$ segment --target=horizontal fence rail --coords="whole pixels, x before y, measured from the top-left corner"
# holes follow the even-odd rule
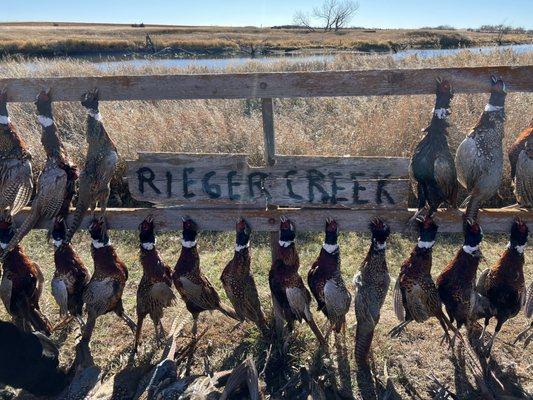
[[[33,102],[39,90],[51,88],[55,101],[78,101],[84,91],[96,87],[100,88],[101,100],[148,100],[272,98],[313,97],[410,95],[434,94],[436,77],[450,79],[456,93],[484,93],[490,90],[490,74],[502,76],[510,92],[533,92],[533,66],[495,66],[489,67],[373,70],[351,71],[287,72],[186,75],[116,76],[88,77],[14,78],[0,79],[0,88],[7,88],[10,102]],[[271,108],[263,107],[263,113],[269,113]]]
[[[369,219],[379,216],[388,222],[394,232],[399,233],[409,233],[408,221],[415,211],[406,209],[366,210],[312,209],[284,209],[266,210],[262,209],[188,208],[177,208],[116,208],[107,210],[107,220],[110,229],[127,230],[137,230],[140,222],[149,215],[153,216],[158,231],[180,231],[182,227],[182,216],[188,216],[195,220],[201,230],[210,231],[234,231],[237,219],[241,217],[246,219],[254,231],[265,231],[274,232],[278,230],[281,216],[286,216],[294,222],[297,230],[302,231],[324,231],[325,217],[331,217],[337,219],[340,231],[352,231],[367,232]],[[513,219],[517,216],[533,227],[533,212],[525,210],[499,209],[484,209],[479,212],[479,220],[484,232],[489,233],[508,233]],[[462,214],[456,210],[439,210],[436,221],[439,226],[439,232],[457,233],[462,231]],[[25,209],[15,217],[15,223],[20,224],[28,214],[29,209]],[[50,228],[51,221],[43,221],[36,228],[46,229]],[[91,216],[87,214],[82,224],[82,228],[86,228],[90,224]],[[67,220],[70,225],[72,213]]]

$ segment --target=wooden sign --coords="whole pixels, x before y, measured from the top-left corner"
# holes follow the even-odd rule
[[[167,206],[190,203],[209,204],[230,204],[263,207],[269,205],[305,207],[312,206],[352,208],[406,208],[409,188],[407,177],[408,159],[397,157],[323,157],[301,156],[277,156],[275,165],[268,167],[250,167],[246,155],[238,154],[140,153],[137,160],[128,161],[128,180],[130,192],[135,199]]]

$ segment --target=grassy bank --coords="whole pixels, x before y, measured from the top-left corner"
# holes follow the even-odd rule
[[[377,155],[409,156],[429,120],[434,96],[390,96],[382,97],[283,99],[275,101],[275,125],[279,154]],[[261,164],[263,147],[260,104],[254,101],[228,100],[196,100],[190,101],[103,102],[101,110],[107,130],[114,139],[123,158],[133,158],[138,150],[157,151],[240,152],[249,154],[252,164]],[[461,398],[475,398],[478,394],[472,376],[464,374],[445,346],[439,348],[440,328],[434,320],[422,325],[412,325],[400,340],[390,340],[386,333],[396,324],[390,292],[374,340],[374,355],[377,373],[382,377],[385,361],[389,362],[389,373],[400,393],[407,399],[413,386],[422,398],[428,398],[429,375],[433,374]],[[483,55],[463,52],[455,56],[432,59],[407,58],[397,61],[387,56],[338,56],[331,62],[296,64],[277,63],[267,64],[252,63],[229,71],[325,70],[490,65],[533,65],[533,53],[519,55],[506,51]],[[202,342],[195,359],[195,371],[202,371],[205,356],[209,356],[214,369],[231,368],[248,354],[255,356],[261,370],[265,347],[252,326],[245,324],[228,336],[234,323],[216,314],[206,314],[200,326],[212,325],[208,335]],[[113,376],[127,365],[133,337],[116,317],[110,315],[102,318],[97,324],[92,345],[95,361]],[[515,381],[529,392],[533,391],[531,376],[532,351],[508,345],[525,324],[525,319],[521,315],[505,325],[495,345],[494,356],[502,371],[498,375],[502,381]],[[31,65],[12,60],[0,62],[0,77],[102,75],[89,62],[38,60]],[[81,166],[85,150],[84,127],[85,112],[78,103],[57,103],[55,107],[55,117],[70,156]],[[203,269],[220,292],[219,275],[232,253],[233,235],[202,233],[199,243]],[[476,121],[488,98],[486,94],[474,95],[456,95],[452,103],[450,144],[454,150]],[[40,264],[47,278],[41,306],[54,322],[58,321],[58,309],[50,294],[49,284],[53,271],[52,248],[42,231],[34,231],[23,242],[31,258]],[[124,296],[126,310],[132,316],[135,312],[135,293],[142,272],[137,257],[137,239],[135,233],[111,231],[111,239],[131,272]],[[507,148],[533,115],[533,93],[510,93],[507,100],[504,144]],[[40,133],[33,104],[14,104],[10,106],[11,118],[31,147],[37,171],[42,165],[44,157],[40,144]],[[253,238],[253,266],[263,306],[270,314],[271,304],[267,280],[270,258],[268,235],[256,234]],[[363,259],[369,244],[368,234],[342,234],[341,239],[343,275],[350,281]],[[290,347],[293,368],[305,363],[315,347],[311,332],[306,326],[299,326]],[[393,234],[387,252],[391,275],[396,278],[402,260],[409,254],[415,239]],[[463,241],[456,235],[440,235],[434,254],[434,276],[439,273]],[[302,271],[304,275],[320,250],[321,235],[298,233]],[[482,249],[487,261],[481,264],[482,269],[496,261],[509,239],[503,235],[486,235]],[[179,233],[161,235],[157,244],[164,260],[172,267],[177,259],[180,246]],[[62,363],[70,363],[78,331],[54,334],[54,338],[61,346]],[[207,71],[200,69],[181,70],[148,67],[138,70],[126,68],[105,72],[111,74],[198,73]],[[92,268],[88,235],[83,230],[74,244],[88,266]],[[146,322],[142,351],[158,359],[159,353],[151,354],[153,327]],[[351,366],[353,370],[353,341],[355,317],[352,309],[348,316],[348,339]],[[182,301],[166,313],[164,324],[167,331],[175,315],[186,315]],[[532,253],[527,249],[526,280],[533,278]],[[122,188],[114,183],[115,201],[127,201]],[[509,179],[501,187],[502,197],[511,202]],[[0,319],[8,318],[0,306]],[[318,316],[321,327],[325,322],[323,316]]]
[[[0,55],[17,54],[37,56],[72,55],[141,53],[151,51],[146,46],[146,35],[150,36],[156,51],[166,49],[169,54],[228,55],[256,50],[258,54],[264,52],[314,49],[329,50],[374,51],[394,51],[407,48],[451,48],[505,44],[533,43],[533,33],[507,33],[500,38],[497,33],[462,30],[424,29],[348,29],[337,32],[309,31],[301,29],[281,29],[246,27],[241,28],[225,27],[145,26],[141,28],[124,25],[55,23],[2,23],[0,27]]]

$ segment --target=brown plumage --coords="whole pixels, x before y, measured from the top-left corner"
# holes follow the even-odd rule
[[[82,337],[82,343],[88,344],[90,340],[96,321],[97,317],[113,311],[123,320],[134,333],[137,325],[128,317],[124,310],[122,300],[122,296],[125,285],[128,278],[128,272],[126,266],[118,257],[114,248],[111,244],[107,232],[106,225],[102,219],[93,219],[89,228],[89,232],[92,240],[91,248],[91,252],[94,264],[94,272],[83,294],[83,299],[87,309],[88,317]]]
[[[5,89],[0,92],[0,211],[9,210],[9,215],[16,215],[28,202],[32,194],[33,184],[31,156],[27,145],[14,126],[10,121],[7,108],[7,92]]]
[[[458,331],[463,325],[470,326],[471,318],[471,299],[474,294],[477,270],[482,256],[479,246],[483,237],[483,233],[481,228],[477,222],[471,223],[467,220],[464,225],[464,244],[457,252],[455,256],[437,278],[436,282],[440,298],[444,305],[451,322],[456,322]]]
[[[243,321],[248,320],[256,324],[258,328],[264,336],[268,335],[269,331],[265,317],[261,305],[257,289],[251,268],[251,259],[249,243],[250,241],[251,229],[245,220],[241,218],[236,224],[236,241],[234,255],[231,261],[227,264],[222,273],[220,278],[226,293],[240,320]]]
[[[93,213],[98,202],[101,209],[101,217],[105,217],[106,208],[110,193],[110,181],[114,174],[118,160],[118,155],[117,148],[105,129],[99,111],[99,94],[97,89],[84,94],[81,103],[88,110],[87,123],[87,136],[88,148],[84,167],[80,175],[79,184],[79,191],[77,203],[72,222],[66,236],[65,242],[69,243],[82,222],[84,214],[90,208]]]
[[[418,199],[418,210],[413,219],[427,207],[429,216],[435,213],[441,203],[446,202],[449,206],[456,207],[458,186],[454,159],[450,151],[447,140],[448,123],[447,119],[450,113],[450,103],[453,96],[451,85],[448,81],[438,79],[436,87],[436,100],[432,118],[428,127],[424,129],[425,135],[416,147],[410,161],[409,171],[412,184]]]
[[[17,232],[8,245],[7,251],[12,250],[33,227],[42,219],[52,219],[59,215],[66,217],[75,191],[75,183],[77,179],[77,168],[70,161],[62,143],[53,119],[52,108],[52,97],[50,91],[41,91],[35,103],[42,127],[41,142],[46,154],[46,160],[43,170],[39,176],[37,186],[37,192],[32,202],[31,211]]]
[[[431,217],[427,216],[422,220],[418,220],[419,230],[420,235],[417,244],[402,265],[394,290],[394,311],[401,323],[390,331],[391,335],[396,336],[412,321],[420,323],[425,321],[432,317],[438,318],[447,339],[451,341],[448,330],[457,331],[442,311],[442,306],[436,286],[431,276],[432,260],[432,249],[435,242],[438,227]]]
[[[509,148],[508,155],[511,171],[511,179],[514,180],[516,172],[516,167],[520,153],[525,147],[525,144],[528,139],[529,138],[533,137],[533,119],[530,120],[529,126],[520,132],[511,147]]]
[[[269,284],[273,300],[274,310],[277,320],[285,320],[288,329],[291,333],[296,321],[300,322],[304,320],[307,322],[315,335],[322,345],[327,346],[326,341],[322,333],[316,324],[310,310],[311,296],[298,272],[299,266],[299,257],[294,243],[295,237],[295,229],[293,223],[288,219],[282,217],[280,227],[280,235],[278,244],[276,247],[276,255],[271,267],[269,274]]]
[[[32,328],[43,333],[48,336],[51,332],[51,326],[47,318],[40,312],[39,301],[43,290],[44,278],[39,266],[26,255],[22,246],[17,245],[14,249],[5,254],[3,265],[3,270],[2,279],[0,283],[0,298],[17,326],[22,329],[29,332]],[[0,223],[0,245],[5,248],[14,234],[11,217],[7,215]]]
[[[308,273],[308,284],[311,291],[318,304],[318,310],[323,312],[330,322],[333,329],[338,333],[345,327],[346,321],[345,317],[349,309],[351,301],[351,295],[347,289],[341,274],[340,267],[341,262],[339,246],[337,242],[338,236],[338,226],[336,221],[328,218],[326,222],[325,233],[325,241],[316,260],[311,267]]]
[[[172,290],[172,285],[171,270],[163,261],[159,255],[156,246],[156,239],[153,218],[148,216],[139,226],[140,252],[140,259],[143,270],[143,274],[137,290],[137,328],[135,338],[134,352],[137,350],[143,322],[145,317],[149,314],[154,326],[157,339],[162,342],[164,336],[164,331],[161,321],[164,312],[164,308],[171,306],[175,302],[176,298]]]
[[[90,274],[86,266],[70,244],[63,244],[66,232],[66,224],[63,217],[56,217],[51,235],[55,249],[54,254],[55,269],[53,278],[51,282],[52,294],[60,308],[60,316],[65,318],[69,315],[77,319],[82,325],[83,292],[90,279]]]
[[[390,283],[390,276],[388,270],[386,259],[386,242],[390,234],[390,227],[379,218],[375,218],[370,222],[369,226],[371,234],[371,243],[366,256],[357,273],[354,278],[355,294],[354,300],[355,308],[355,313],[357,321],[356,332],[355,359],[359,368],[369,367],[369,358],[371,345],[375,329],[380,319],[380,312],[386,297]]]
[[[200,270],[200,261],[196,241],[198,228],[195,222],[189,218],[183,218],[183,235],[181,252],[172,275],[173,281],[188,310],[193,315],[193,335],[197,334],[197,320],[200,313],[206,311],[218,310],[225,315],[238,321],[240,320],[239,316],[228,306],[221,303],[220,297],[211,283]]]
[[[502,326],[507,320],[516,316],[524,303],[526,295],[525,283],[523,269],[525,261],[524,252],[528,237],[528,226],[518,218],[512,224],[509,244],[496,264],[481,273],[476,286],[476,290],[481,300],[488,300],[488,306],[484,306],[481,302],[473,306],[477,317],[484,317],[484,328],[481,336],[482,338],[491,318],[495,317],[497,321],[494,333],[487,347],[487,353],[489,354],[495,338]]]

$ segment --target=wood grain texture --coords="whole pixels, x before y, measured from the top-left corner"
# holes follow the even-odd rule
[[[261,98],[262,112],[263,129],[264,137],[265,161],[267,166],[271,166],[275,164],[275,138],[274,123],[274,119],[273,98]]]
[[[176,207],[172,208],[108,209],[107,216],[110,229],[119,230],[137,230],[139,223],[149,215],[153,215],[158,231],[180,231],[182,227],[182,216],[187,215],[194,219],[202,230],[209,231],[235,231],[235,221],[240,217],[244,217],[255,231],[277,231],[279,227],[279,219],[283,214],[293,220],[298,231],[323,231],[326,217],[332,217],[338,220],[340,231],[368,232],[368,221],[375,216],[379,216],[387,221],[394,232],[407,232],[406,223],[416,210],[350,210],[328,209],[279,209],[273,210],[241,209],[237,208],[225,209],[218,208],[208,210]],[[532,228],[533,224],[533,213],[527,210],[505,209],[486,209],[479,212],[480,223],[485,233],[508,233],[514,217],[519,216]],[[440,210],[437,214],[437,221],[439,225],[439,232],[461,232],[462,224],[462,215],[456,210]],[[15,216],[15,224],[20,225],[27,215],[30,209],[26,208]],[[81,226],[85,230],[90,222],[91,217],[88,212]],[[40,222],[36,228],[41,229],[48,229],[51,222]],[[70,224],[72,214],[68,220]]]
[[[285,206],[330,206],[356,208],[406,208],[409,189],[407,177],[409,160],[401,157],[327,157],[305,156],[276,156],[274,165],[263,167],[250,167],[244,154],[140,153],[138,160],[128,162],[128,180],[130,192],[135,199],[168,206],[186,203],[205,204],[245,204],[265,207],[270,205]]]
[[[8,89],[9,102],[29,102],[34,101],[38,91],[51,87],[55,101],[79,101],[82,93],[95,87],[99,87],[101,100],[216,99],[313,97],[407,95],[433,94],[435,89],[435,78],[440,77],[450,80],[456,93],[473,93],[490,92],[490,74],[502,76],[507,86],[509,92],[533,92],[533,66],[495,66],[489,67],[373,70],[357,71],[287,72],[226,74],[178,75],[124,76],[26,78],[8,78],[0,79],[0,86]]]

